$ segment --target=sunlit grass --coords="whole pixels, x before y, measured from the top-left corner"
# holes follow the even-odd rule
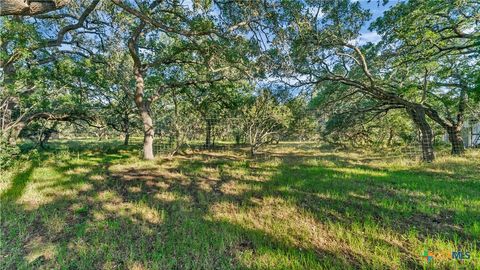
[[[440,156],[434,164],[424,164],[400,158],[374,158],[368,153],[347,153],[321,150],[313,145],[283,144],[266,149],[269,154],[253,159],[234,151],[189,153],[185,156],[160,156],[154,161],[142,161],[134,147],[121,147],[111,143],[73,142],[57,144],[51,149],[23,162],[3,174],[0,183],[1,213],[0,269],[22,268],[135,269],[347,269],[352,268],[377,269],[381,268],[410,269],[427,267],[441,269],[476,269],[480,262],[480,150],[471,150],[463,157]],[[471,252],[468,260],[452,260],[449,254],[458,250]],[[428,266],[421,254],[427,249],[437,255]]]

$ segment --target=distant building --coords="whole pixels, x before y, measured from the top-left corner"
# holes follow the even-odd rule
[[[465,147],[480,147],[480,121],[476,120],[472,120],[470,121],[466,121],[462,129],[462,137],[464,144]],[[444,133],[443,140],[447,142],[449,141],[448,137],[448,133]]]

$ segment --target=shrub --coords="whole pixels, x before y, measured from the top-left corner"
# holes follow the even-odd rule
[[[9,144],[4,138],[0,138],[0,169],[4,169],[9,167],[13,165],[14,162],[18,157],[20,153],[20,150],[18,146]]]

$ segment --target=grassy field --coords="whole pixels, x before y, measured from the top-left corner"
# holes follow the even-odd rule
[[[33,154],[13,168],[0,174],[1,216],[0,269],[424,269],[480,269],[480,150],[471,150],[463,157],[440,157],[434,164],[423,164],[406,160],[362,153],[335,152],[310,145],[281,144],[267,149],[269,155],[252,160],[238,151],[200,152],[172,157],[159,157],[153,161],[141,161],[135,147],[123,147],[110,143],[77,142],[68,144],[56,143],[51,150]],[[451,259],[451,251],[468,251],[471,258],[462,260]],[[434,256],[427,265],[425,251]]]

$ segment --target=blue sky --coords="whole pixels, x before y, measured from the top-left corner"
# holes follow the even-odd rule
[[[376,0],[358,0],[363,8],[369,10],[372,15],[371,20],[362,28],[361,32],[362,34],[357,40],[360,44],[364,44],[370,42],[376,43],[376,42],[380,41],[380,36],[375,32],[369,31],[368,28],[371,22],[372,22],[379,17],[383,15],[384,11],[388,10],[394,5],[400,2],[402,0],[389,0],[385,6],[380,3]]]
[[[368,9],[372,15],[371,20],[362,28],[361,32],[362,34],[357,40],[358,43],[363,44],[370,42],[376,43],[381,39],[379,35],[375,32],[369,31],[368,28],[371,22],[372,22],[377,18],[383,15],[384,12],[396,4],[404,0],[388,0],[387,4],[383,6],[383,0],[350,0],[353,2],[359,2],[364,9]],[[193,4],[192,0],[182,0],[182,4],[187,6],[191,9],[193,9]]]

